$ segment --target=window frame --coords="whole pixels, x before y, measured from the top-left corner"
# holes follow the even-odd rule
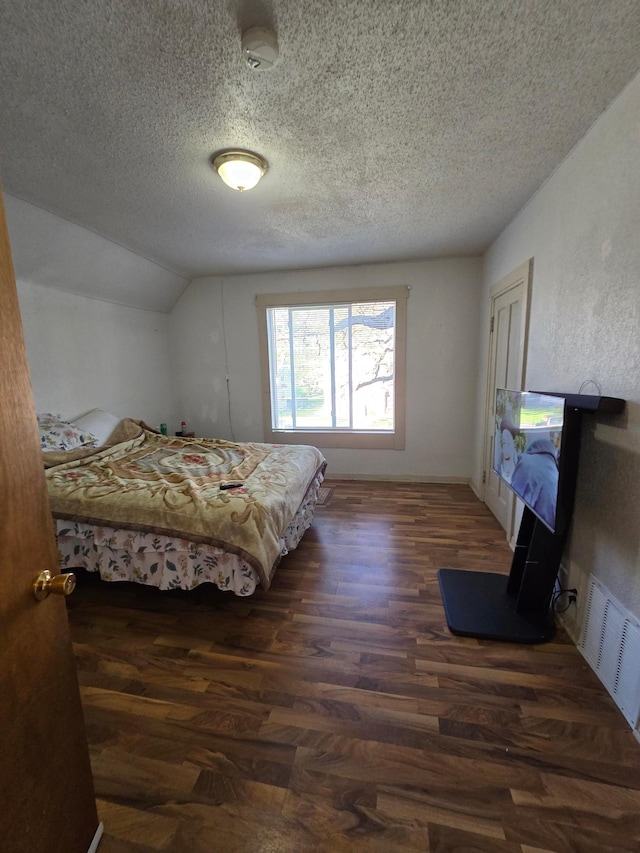
[[[265,442],[284,444],[311,444],[324,448],[373,449],[388,449],[401,450],[405,449],[406,391],[406,342],[408,286],[398,285],[385,287],[352,288],[344,290],[331,290],[257,295],[255,299],[258,316],[261,386]],[[374,301],[394,301],[396,305],[395,318],[394,431],[385,432],[343,429],[273,429],[273,423],[267,321],[267,308],[315,306],[320,307]]]

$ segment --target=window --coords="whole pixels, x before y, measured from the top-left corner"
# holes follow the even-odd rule
[[[257,297],[261,344],[262,375],[266,440],[283,443],[311,443],[323,447],[403,449],[404,445],[404,407],[405,343],[407,286],[355,290],[281,294]]]

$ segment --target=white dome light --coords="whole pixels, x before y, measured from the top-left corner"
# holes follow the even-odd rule
[[[215,156],[212,160],[213,167],[228,186],[241,192],[253,188],[265,173],[267,169],[267,162],[258,155],[245,151],[225,151]]]

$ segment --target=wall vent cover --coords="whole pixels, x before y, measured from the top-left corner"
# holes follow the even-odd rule
[[[637,726],[640,714],[640,669],[637,664],[640,659],[640,626],[633,616],[599,582],[592,578],[590,582],[583,628],[578,648],[592,667],[622,712],[626,720],[633,728]]]

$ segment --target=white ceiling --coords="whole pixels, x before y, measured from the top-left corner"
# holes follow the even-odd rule
[[[347,0],[207,0],[0,0],[0,177],[7,192],[86,227],[183,276],[273,270],[482,253],[640,68],[640,2],[636,0]],[[270,169],[256,189],[241,195],[225,186],[208,165],[212,152],[229,147],[250,148],[266,158]],[[272,71],[252,72],[241,59],[240,33],[249,26],[269,24],[277,32],[282,59]]]

